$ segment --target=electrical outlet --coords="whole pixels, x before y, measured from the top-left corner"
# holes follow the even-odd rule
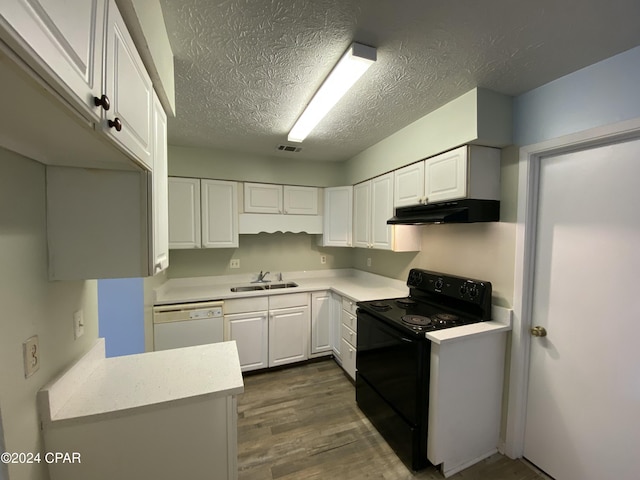
[[[27,378],[34,374],[40,367],[40,354],[39,349],[38,336],[34,335],[28,339],[23,343],[23,350],[24,366],[25,378]]]
[[[80,338],[84,333],[84,325],[83,314],[82,310],[79,310],[74,313],[73,319],[74,325],[74,339]]]
[[[238,259],[231,259],[230,262],[230,267],[231,269],[235,269],[240,268],[240,260]]]
[[[367,263],[367,267],[371,267],[372,265],[372,261],[370,257],[368,257],[367,260],[366,265]]]
[[[326,264],[326,255],[321,255],[320,258],[320,263],[322,264]]]

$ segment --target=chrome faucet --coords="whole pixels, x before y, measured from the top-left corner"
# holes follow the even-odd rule
[[[270,282],[270,280],[265,280],[265,278],[270,272],[268,271],[263,273],[261,270],[256,280],[250,283],[259,283]]]

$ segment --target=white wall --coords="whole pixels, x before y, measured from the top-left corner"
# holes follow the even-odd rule
[[[2,310],[0,321],[0,405],[5,449],[10,452],[43,452],[36,401],[37,391],[93,345],[98,335],[97,306],[97,289],[95,281],[49,282],[47,275],[46,212],[45,195],[45,168],[40,164],[0,148],[0,303]],[[22,343],[34,334],[39,336],[41,367],[34,375],[25,380],[23,366]],[[48,480],[45,464],[32,464],[28,465],[8,465],[9,480]],[[80,309],[84,312],[85,335],[75,342],[73,330],[73,312]]]

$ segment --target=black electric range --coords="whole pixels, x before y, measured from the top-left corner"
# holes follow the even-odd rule
[[[407,297],[358,302],[357,307],[387,322],[411,335],[422,336],[427,332],[474,323],[491,319],[491,301],[492,287],[490,282],[471,279],[418,269],[411,269],[406,285],[410,287],[410,295]]]
[[[411,269],[406,283],[411,289],[408,297],[357,302],[356,399],[359,407],[365,414],[407,466],[413,470],[418,470],[428,465],[427,448],[430,360],[431,343],[426,336],[429,332],[490,320],[492,285],[488,282],[419,269]]]

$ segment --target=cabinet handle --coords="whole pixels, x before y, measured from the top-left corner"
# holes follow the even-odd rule
[[[112,121],[113,120],[108,120],[108,126],[111,128],[115,128],[119,133],[122,129],[122,124],[121,120],[117,117]]]
[[[108,97],[104,94],[100,97],[94,97],[94,102],[95,106],[100,106],[106,111],[110,110],[110,101]]]

